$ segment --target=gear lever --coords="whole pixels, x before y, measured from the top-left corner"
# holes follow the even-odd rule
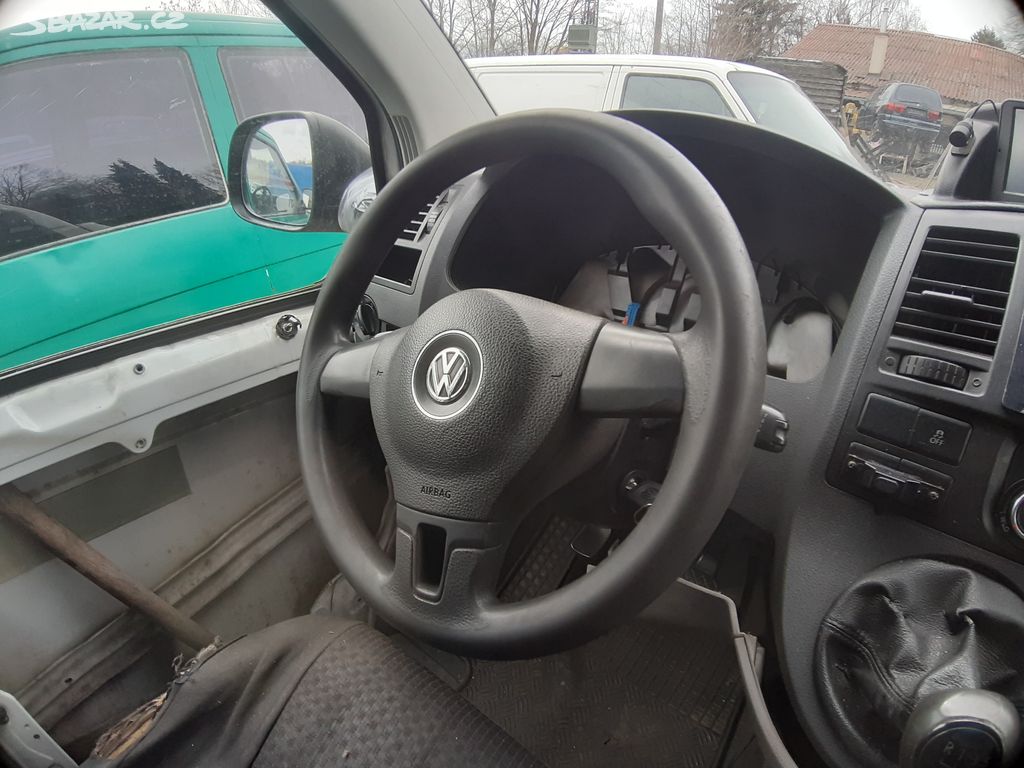
[[[1013,764],[1021,745],[1021,723],[1017,710],[1006,697],[989,691],[974,689],[959,689],[928,695],[921,700],[910,716],[901,741],[900,768],[998,768]]]

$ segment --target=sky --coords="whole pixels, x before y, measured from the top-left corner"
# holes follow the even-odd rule
[[[929,32],[967,39],[975,31],[984,25],[999,29],[1012,14],[1019,13],[1009,0],[917,0]],[[61,14],[92,11],[127,9],[139,10],[159,7],[159,3],[152,0],[0,0],[0,28],[11,26],[35,19]],[[655,0],[629,0],[636,4],[648,4],[654,6]],[[168,2],[167,6],[173,6],[173,2]]]
[[[1012,16],[1019,13],[1009,0],[920,0],[918,4],[929,32],[954,37],[969,38],[972,33],[984,25],[998,29]]]

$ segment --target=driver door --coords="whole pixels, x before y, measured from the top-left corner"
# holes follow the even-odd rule
[[[356,19],[347,31],[347,68],[335,57],[330,72],[276,19],[237,19],[164,11],[54,16],[40,23],[23,7],[0,35],[0,165],[9,195],[34,172],[39,185],[0,205],[0,288],[9,320],[0,336],[0,484],[20,495],[125,579],[225,639],[307,612],[335,569],[315,530],[299,477],[294,421],[294,376],[317,287],[346,233],[309,233],[254,226],[237,215],[226,199],[224,173],[231,136],[242,115],[269,109],[331,112],[365,140],[376,176],[382,182],[422,149],[454,130],[494,114],[455,54],[438,50],[433,21],[382,2]],[[0,685],[73,757],[81,759],[102,729],[163,688],[177,655],[195,650],[85,576],[6,515],[0,515]],[[287,218],[306,206],[302,161],[279,144],[266,169],[278,214]],[[382,466],[365,466],[363,500],[370,515],[384,504]],[[431,98],[410,96],[422,81],[454,84]],[[406,47],[399,67],[389,54],[398,40]],[[366,433],[366,423],[355,418],[352,429]]]

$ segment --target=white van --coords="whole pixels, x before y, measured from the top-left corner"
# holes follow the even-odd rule
[[[711,59],[670,56],[574,55],[519,56],[468,59],[466,64],[499,114],[534,108],[567,107],[592,110],[638,109],[663,109],[705,113],[759,124],[850,162],[856,162],[842,138],[799,87],[789,79],[768,70],[742,64]]]

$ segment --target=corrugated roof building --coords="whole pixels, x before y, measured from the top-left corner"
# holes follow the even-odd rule
[[[847,94],[866,96],[882,85],[893,82],[909,82],[931,87],[940,92],[946,105],[960,111],[990,98],[998,102],[1004,99],[1024,97],[1024,57],[996,47],[921,32],[882,30],[875,28],[833,24],[824,24],[815,28],[785,54],[786,58],[822,60],[838,64],[848,71]]]

